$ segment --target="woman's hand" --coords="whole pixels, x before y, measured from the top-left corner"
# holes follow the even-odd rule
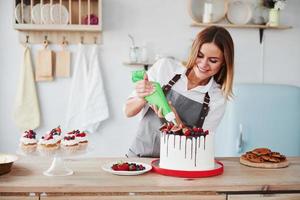
[[[177,126],[181,126],[184,127],[184,125],[178,114],[176,110],[172,104],[170,100],[169,103],[168,101],[170,107],[172,111],[175,115],[177,124],[179,125]],[[162,109],[157,107],[156,105],[150,105],[150,106],[157,115],[160,118],[164,118],[163,114],[162,113]]]
[[[144,79],[140,81],[137,82],[135,88],[136,93],[139,98],[143,98],[153,93],[155,89],[154,88],[153,84],[148,80],[148,78],[147,74],[145,74]]]

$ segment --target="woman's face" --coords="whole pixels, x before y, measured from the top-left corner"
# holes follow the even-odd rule
[[[211,77],[218,73],[219,69],[220,70],[224,60],[223,52],[213,43],[204,43],[199,50],[196,62],[193,68],[194,74],[200,81],[208,81],[210,77]]]

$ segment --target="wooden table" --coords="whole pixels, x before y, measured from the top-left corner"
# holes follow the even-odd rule
[[[34,159],[26,157],[21,157],[13,166],[12,171],[8,174],[0,176],[0,199],[44,200],[65,199],[85,200],[98,199],[108,200],[115,199],[157,199],[183,199],[187,200],[191,199],[212,199],[216,200],[257,199],[265,198],[270,200],[287,199],[300,200],[300,157],[287,158],[291,163],[288,168],[276,169],[262,169],[247,167],[238,163],[239,158],[218,158],[224,165],[224,173],[219,176],[206,178],[192,179],[171,177],[165,176],[151,172],[137,176],[117,176],[103,171],[101,167],[103,164],[111,161],[128,160],[125,158],[93,158],[74,160],[67,160],[66,164],[75,171],[74,175],[63,177],[47,177],[41,173],[50,166],[51,160],[42,158]],[[129,160],[150,163],[153,159],[144,158],[142,159],[133,159]]]

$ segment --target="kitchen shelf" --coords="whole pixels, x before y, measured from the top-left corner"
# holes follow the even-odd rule
[[[128,62],[123,62],[124,65],[131,66],[137,66],[144,67],[145,70],[148,70],[149,66],[153,65],[153,63],[144,63],[134,62],[136,63]]]
[[[69,43],[76,43],[80,42],[87,43],[101,43],[102,35],[102,0],[14,0],[14,9],[13,26],[15,30],[19,31],[19,39],[21,43],[25,43],[27,41],[30,43],[43,43],[46,37],[50,43],[61,43],[64,39]],[[53,24],[53,18],[47,17],[51,22],[41,20],[42,17],[38,18],[42,21],[35,22],[35,20],[39,14],[34,15],[34,11],[42,12],[40,13],[41,17],[44,14],[42,7],[47,4],[48,4],[52,11],[52,6],[56,4],[60,5],[60,9],[56,16],[60,18],[57,24]],[[63,7],[65,7],[68,12],[67,13],[68,19],[67,24],[62,24],[62,16],[64,16]],[[91,15],[98,16],[98,22],[96,25],[94,22],[90,17]],[[19,3],[19,13],[16,9]],[[18,18],[16,17],[17,13],[19,14]],[[37,9],[41,6],[41,10]],[[25,20],[26,16],[28,20]],[[48,24],[43,23],[48,22]]]
[[[262,43],[263,34],[265,29],[272,29],[283,30],[292,28],[292,26],[283,25],[277,26],[260,25],[252,24],[238,25],[234,24],[210,23],[200,23],[194,22],[190,25],[193,27],[201,27],[216,26],[220,26],[226,28],[246,28],[255,29],[259,29],[260,44],[261,43]]]

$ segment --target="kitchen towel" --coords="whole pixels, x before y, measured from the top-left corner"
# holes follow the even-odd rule
[[[72,129],[82,129],[82,123],[84,118],[83,113],[83,108],[85,104],[87,89],[88,82],[87,81],[88,66],[87,59],[85,54],[86,48],[83,44],[79,44],[77,55],[75,62],[70,91],[67,111],[66,118],[66,124],[67,128]]]
[[[23,66],[21,67],[20,74],[14,110],[13,117],[16,124],[20,131],[38,128],[40,124],[40,112],[38,98],[35,83],[33,70],[30,50],[29,47],[25,47],[23,58]]]
[[[109,117],[109,113],[105,91],[100,67],[99,58],[99,52],[98,45],[93,45],[90,56],[87,81],[88,81],[86,100],[84,106],[84,117],[83,126],[84,130],[91,132],[95,132],[98,128],[101,122]]]

